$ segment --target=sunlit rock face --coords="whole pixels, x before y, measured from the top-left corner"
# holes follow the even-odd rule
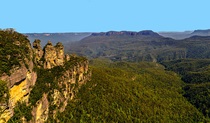
[[[35,40],[32,45],[32,48],[29,40],[26,45],[28,52],[27,56],[20,60],[19,61],[20,66],[13,66],[11,70],[9,75],[5,73],[0,75],[0,79],[6,82],[8,89],[8,94],[4,96],[8,96],[8,101],[0,102],[0,123],[5,123],[15,115],[14,109],[19,103],[25,103],[33,109],[31,110],[32,118],[29,122],[32,123],[42,123],[46,122],[51,115],[56,120],[56,113],[64,111],[69,101],[73,99],[81,85],[85,84],[86,82],[90,80],[91,76],[91,72],[89,70],[89,64],[87,58],[79,61],[73,59],[77,56],[71,56],[67,54],[64,54],[64,47],[61,43],[57,43],[54,47],[50,41],[49,41],[43,49],[40,44],[41,40]],[[32,90],[36,85],[38,77],[38,73],[36,69],[45,69],[50,70],[57,66],[63,68],[62,72],[60,76],[54,78],[58,84],[58,87],[50,89],[50,92],[43,93],[41,98],[35,102],[36,104],[31,105],[30,99],[30,95]],[[21,41],[15,41],[13,45],[22,46]],[[23,117],[19,120],[26,122],[25,117]],[[53,105],[56,109],[49,109]],[[66,66],[67,63],[71,66]]]
[[[64,57],[65,59],[64,50],[64,45],[63,47],[62,43],[58,42],[55,46],[56,52],[57,57],[55,61],[57,66],[65,64],[64,63]]]
[[[41,59],[43,55],[43,51],[40,43],[42,41],[39,40],[35,40],[33,43],[33,48],[35,56],[35,60],[36,59],[35,61],[41,61],[39,60]]]
[[[56,49],[55,48],[49,40],[47,44],[44,48],[44,57],[43,55],[44,59],[44,68],[46,69],[50,69],[54,67],[55,65],[56,67],[56,62],[57,56]]]
[[[25,42],[24,47],[27,48],[28,54],[25,54],[25,56],[22,56],[22,59],[18,59],[20,65],[13,66],[11,70],[9,75],[5,73],[1,75],[0,76],[0,80],[2,80],[6,82],[7,83],[9,98],[8,102],[4,102],[4,104],[2,108],[1,106],[0,123],[8,122],[7,121],[13,116],[14,112],[13,109],[14,109],[18,101],[19,102],[24,102],[28,103],[29,96],[31,89],[30,87],[33,87],[37,79],[37,75],[36,72],[33,71],[33,69],[35,65],[33,61],[33,59],[34,53],[32,49],[29,41],[27,42]],[[22,42],[20,41],[15,41],[14,44],[20,47],[23,46]]]
[[[35,83],[37,78],[37,74],[34,72],[29,70],[24,66],[23,66],[19,68],[16,68],[17,70],[9,76],[4,76],[0,79],[8,82],[9,94],[9,101],[6,103],[5,108],[6,110],[3,111],[1,115],[0,113],[0,123],[3,122],[8,121],[13,114],[13,108],[16,106],[17,102],[24,102],[28,103],[28,102],[30,91],[31,90],[30,87],[33,87]]]
[[[42,123],[46,122],[48,118],[49,108],[49,102],[47,98],[47,94],[43,94],[43,96],[38,102],[37,100],[36,107],[35,106],[32,110],[32,115],[33,117],[32,122],[37,123]]]
[[[50,41],[48,41],[48,42],[44,48],[42,52],[42,49],[40,49],[40,42],[36,41],[34,43],[34,50],[36,54],[37,52],[36,57],[36,58],[38,62],[39,63],[44,65],[42,66],[46,69],[50,69],[56,66],[59,66],[64,64],[65,55],[64,54],[64,47],[61,42],[57,43],[54,47]]]

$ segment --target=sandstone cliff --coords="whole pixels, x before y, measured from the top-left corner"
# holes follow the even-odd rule
[[[25,36],[16,32],[12,31],[5,31],[0,31],[0,38],[1,36],[0,45],[0,59],[1,57],[0,65],[2,66],[0,69],[0,85],[4,82],[6,83],[6,89],[2,91],[0,95],[2,99],[0,101],[0,123],[6,122],[9,120],[13,122],[19,121],[26,122],[36,122],[38,123],[47,121],[49,118],[56,119],[56,113],[64,111],[68,101],[72,100],[81,85],[85,83],[90,79],[91,73],[89,72],[88,63],[87,59],[73,56],[65,55],[64,50],[62,43],[57,43],[54,47],[50,40],[42,50],[40,43],[40,40],[35,40],[32,48],[30,43]]]
[[[63,65],[65,61],[63,60],[65,59],[64,54],[64,45],[63,47],[62,43],[59,42],[55,45],[57,46],[53,46],[51,42],[49,40],[48,42],[42,51],[42,48],[41,50],[40,40],[35,40],[33,44],[33,46],[35,54],[35,58],[37,63],[42,66],[46,69],[50,69],[56,66]]]
[[[32,103],[35,103],[33,109],[32,114],[33,116],[32,121],[35,122],[43,122],[47,121],[49,116],[51,119],[49,120],[56,120],[57,113],[60,113],[64,111],[69,101],[72,100],[77,92],[81,85],[85,84],[90,78],[91,76],[91,72],[89,72],[88,61],[82,58],[82,59],[73,56],[69,56],[71,60],[65,63],[61,66],[55,66],[54,68],[50,69],[40,69],[39,72],[37,82],[35,85],[36,86],[34,90],[32,90],[29,101]],[[37,89],[41,95],[36,94]],[[44,72],[47,74],[40,75],[40,73],[42,73]],[[47,75],[47,79],[45,79],[46,77]],[[42,82],[45,81],[44,83]],[[36,100],[39,99],[38,101]]]
[[[4,41],[5,40],[0,40],[1,44],[5,43],[5,47],[1,47],[1,51],[7,48],[7,50],[11,50],[9,51],[15,50],[16,52],[7,53],[7,51],[5,51],[7,56],[8,56],[7,63],[10,63],[10,59],[12,61],[18,61],[18,64],[13,63],[9,72],[4,72],[4,73],[0,75],[0,80],[6,81],[8,89],[9,97],[8,103],[7,101],[6,104],[1,112],[0,117],[0,122],[8,121],[9,119],[13,114],[13,109],[18,101],[23,102],[28,102],[29,95],[30,91],[30,87],[34,85],[37,77],[35,72],[33,71],[34,65],[32,58],[33,60],[33,52],[30,43],[27,39],[25,39],[19,34],[15,32],[7,31],[6,30],[3,34],[1,33],[2,38],[11,38],[9,43],[10,43],[10,47],[14,49],[9,49]],[[9,64],[4,65],[9,69]],[[4,58],[0,59],[4,60]],[[0,62],[3,63],[2,61]]]

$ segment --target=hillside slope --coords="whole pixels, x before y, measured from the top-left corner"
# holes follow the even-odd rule
[[[59,120],[66,122],[181,122],[195,122],[204,121],[202,114],[183,97],[181,93],[181,89],[184,83],[180,79],[176,74],[172,72],[164,71],[164,69],[161,65],[154,63],[135,63],[119,62],[113,63],[108,61],[106,62],[99,60],[90,61],[91,66],[93,75],[91,81],[82,87],[75,98],[76,100],[70,103],[65,111],[59,115]]]
[[[165,69],[173,71],[179,74],[184,82],[188,84],[183,88],[184,92],[184,97],[192,104],[201,112],[207,117],[209,117],[210,115],[210,101],[209,103],[210,97],[210,60],[208,59],[184,59],[182,60],[178,60],[165,62],[161,63],[167,68]]]
[[[210,29],[205,29],[207,30],[197,30],[191,31],[177,32],[158,32],[158,34],[162,35],[162,36],[171,38],[175,39],[180,40],[194,36],[210,36]]]
[[[176,60],[186,58],[210,58],[210,37],[194,36],[186,39],[180,40],[176,40],[169,38],[163,37],[156,33],[151,31],[132,32],[128,32],[122,31],[124,32],[112,32],[92,34],[91,36],[87,37],[80,41],[70,45],[68,45],[67,51],[92,58],[101,58],[99,57],[110,59],[114,61],[129,61],[136,62],[143,61],[160,62],[170,60]]]
[[[66,50],[72,53],[77,53],[77,54],[86,56],[90,58],[94,58],[101,57],[110,59],[114,61],[122,61],[120,60],[129,61],[152,61],[154,62],[165,59],[184,58],[186,57],[185,50],[186,49],[180,48],[176,48],[175,40],[169,38],[165,38],[152,31],[143,31],[139,32],[112,32],[93,34],[90,36],[80,41],[73,44],[69,45],[69,48]]]

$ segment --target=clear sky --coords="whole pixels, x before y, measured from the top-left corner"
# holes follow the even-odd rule
[[[1,0],[0,5],[0,28],[14,28],[18,31],[23,33],[30,32],[97,32],[114,30],[119,31],[123,30],[136,31],[144,30],[165,31],[179,31],[201,29],[210,29],[210,0]]]

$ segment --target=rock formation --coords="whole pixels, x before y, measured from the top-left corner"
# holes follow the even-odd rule
[[[40,64],[38,65],[42,65],[45,69],[50,69],[56,66],[59,66],[64,64],[65,60],[64,49],[64,45],[63,47],[62,43],[58,42],[54,47],[50,41],[48,41],[48,42],[42,51],[42,48],[41,50],[40,40],[35,40],[33,44],[34,51],[36,55],[35,57],[37,61]]]
[[[32,113],[33,118],[32,122],[38,123],[42,123],[47,121],[49,112],[49,102],[47,98],[47,94],[44,93],[42,98],[38,101],[37,100],[36,107],[33,108]]]
[[[23,53],[19,52],[18,56],[21,56],[21,58],[17,57],[17,59],[13,58],[10,54],[10,59],[14,59],[18,61],[18,64],[11,67],[12,69],[7,72],[0,74],[0,82],[4,81],[7,83],[8,91],[8,95],[5,91],[4,98],[9,96],[8,101],[0,102],[0,123],[8,122],[6,121],[11,120],[16,123],[12,118],[15,114],[14,109],[23,103],[26,103],[27,107],[31,108],[31,112],[32,118],[26,120],[27,116],[20,116],[19,122],[20,121],[35,123],[39,123],[46,122],[49,117],[56,119],[56,113],[64,111],[66,106],[70,100],[72,100],[81,85],[87,82],[90,78],[91,74],[88,67],[88,61],[84,58],[79,58],[75,56],[64,55],[64,48],[62,43],[57,43],[54,47],[50,40],[42,50],[40,43],[40,40],[35,40],[33,44],[33,50],[28,40],[15,40],[14,38],[14,43],[12,43],[13,46],[19,48],[25,48],[25,50],[28,54]],[[44,86],[39,93],[31,94],[33,90],[41,84]],[[38,73],[41,71],[47,72],[53,76],[42,76],[42,73]],[[41,94],[42,96],[36,100],[32,96]],[[46,78],[45,81],[38,82],[39,77]],[[31,99],[35,100],[34,105],[31,101]],[[18,37],[23,35],[17,33]],[[54,109],[50,108],[54,105]],[[50,81],[47,80],[51,77]],[[1,41],[0,44],[4,44]],[[47,88],[49,91],[45,91]]]
[[[21,56],[26,58],[22,60],[20,58],[19,62],[20,66],[14,66],[10,71],[11,74],[9,75],[6,74],[0,75],[0,80],[6,81],[9,89],[9,93],[10,97],[9,98],[9,103],[8,101],[6,106],[5,104],[5,109],[0,115],[0,123],[6,121],[10,120],[8,119],[14,114],[13,109],[16,106],[17,102],[28,102],[30,90],[31,90],[30,87],[34,86],[37,78],[37,76],[36,72],[33,71],[34,65],[33,60],[32,62],[33,52],[29,42],[25,43],[27,44],[17,44],[20,45],[27,45],[25,46],[29,48],[28,54],[25,54],[29,56],[28,58],[25,56]],[[16,45],[15,43],[14,45]]]
[[[43,55],[43,51],[40,44],[41,41],[39,40],[35,40],[33,43],[34,52],[35,54],[35,58],[36,60],[34,61],[40,61],[40,59],[41,59]]]

